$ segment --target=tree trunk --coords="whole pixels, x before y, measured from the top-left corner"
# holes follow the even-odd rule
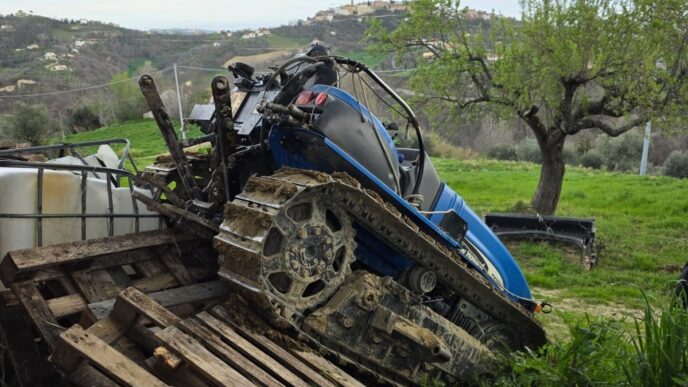
[[[540,179],[536,190],[532,200],[532,206],[539,214],[546,215],[550,215],[554,213],[557,207],[560,196],[565,170],[565,165],[563,153],[565,138],[563,136],[560,140],[552,141],[551,138],[538,139],[542,161]]]

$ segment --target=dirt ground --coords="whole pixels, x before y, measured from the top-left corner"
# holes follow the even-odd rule
[[[581,299],[564,297],[561,291],[557,290],[540,288],[532,288],[533,294],[536,299],[545,300],[550,303],[553,307],[552,313],[540,315],[539,319],[543,324],[550,340],[559,340],[569,338],[569,329],[565,322],[565,318],[572,315],[584,317],[586,314],[592,319],[602,317],[632,323],[635,318],[643,318],[643,310],[630,308],[625,305],[618,303],[591,303]]]

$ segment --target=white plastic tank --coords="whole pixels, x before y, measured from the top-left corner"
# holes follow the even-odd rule
[[[37,192],[38,168],[0,168],[0,214],[35,214],[39,213]],[[46,168],[43,173],[42,182],[42,214],[82,214],[81,175],[72,172],[51,170]],[[107,182],[102,174],[98,179],[90,173],[86,183],[86,213],[104,215],[96,218],[86,218],[86,239],[108,236],[108,219],[105,215],[109,212]],[[0,258],[12,250],[34,247],[38,245],[38,237],[39,223],[37,219],[26,219],[10,218],[3,216],[0,220]],[[81,217],[72,218],[43,218],[41,224],[41,245],[45,245],[82,240]],[[126,187],[116,187],[112,184],[112,207],[115,214],[135,214],[130,188]],[[131,217],[113,218],[113,234],[117,235],[136,232],[135,218]],[[160,227],[159,218],[154,217],[139,218],[139,231],[155,230]],[[141,203],[137,203],[140,214],[157,214],[150,211]],[[135,189],[150,197],[150,191],[140,189]]]

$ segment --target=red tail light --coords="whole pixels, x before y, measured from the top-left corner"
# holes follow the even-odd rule
[[[296,102],[295,100],[295,105],[305,105],[315,98],[315,93],[314,93],[310,91],[302,91],[297,97]]]
[[[315,100],[315,105],[318,106],[322,106],[326,103],[328,98],[328,94],[324,92],[318,94]]]

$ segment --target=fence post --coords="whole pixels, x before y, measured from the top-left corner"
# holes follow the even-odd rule
[[[640,168],[640,176],[646,176],[647,163],[649,148],[651,132],[651,121],[648,121],[645,128],[643,140],[643,147]]]
[[[184,124],[181,100],[181,96],[179,84],[177,70],[177,66],[175,62],[173,65],[175,81],[179,112],[180,126],[180,135],[182,140],[186,139],[186,129]]]

